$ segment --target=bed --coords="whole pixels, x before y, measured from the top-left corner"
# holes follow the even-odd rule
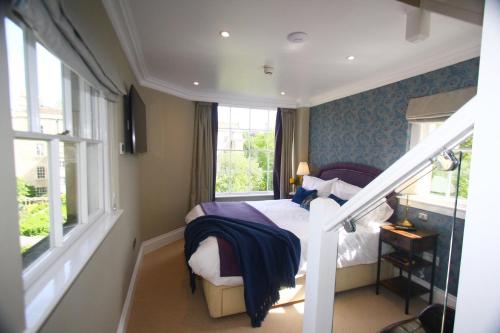
[[[219,250],[216,237],[207,237],[200,245],[189,261],[190,267],[201,281],[210,316],[214,318],[245,312],[244,289],[242,276],[220,276]],[[338,292],[374,284],[376,279],[376,268],[379,227],[387,223],[386,221],[375,221],[358,225],[356,233],[348,233],[341,231],[339,235],[339,248],[337,260],[337,266],[336,291]],[[292,289],[285,289],[280,292],[280,300],[277,305],[300,301],[304,299],[305,283],[307,263],[307,243],[309,212],[295,203],[288,199],[278,200],[256,201],[246,203],[257,209],[281,228],[293,232],[300,240],[302,248],[299,269],[296,278],[296,287]],[[350,184],[363,188],[381,172],[377,169],[359,164],[347,163],[336,163],[321,169],[316,176],[323,180],[339,179]],[[186,223],[190,222],[196,218],[205,214],[199,204],[186,215]],[[382,278],[388,278],[393,275],[390,265],[383,264],[381,271]]]

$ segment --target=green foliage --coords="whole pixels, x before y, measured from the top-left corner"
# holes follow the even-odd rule
[[[21,199],[27,198],[31,198],[36,197],[36,189],[33,185],[28,185],[23,179],[19,178],[16,179],[17,183],[17,192],[18,198],[23,198]]]
[[[469,181],[469,177],[472,154],[469,150],[472,148],[473,140],[473,136],[470,136],[460,144],[458,149],[462,151],[461,173],[458,194],[459,198],[467,199],[468,195]],[[448,176],[448,172],[435,169],[432,173],[433,181],[435,180],[440,181],[437,179],[446,179]],[[450,191],[453,196],[456,192],[456,183],[457,179],[458,169],[457,169],[452,172],[451,177],[451,182],[452,190]],[[432,191],[433,193],[443,195],[445,190],[443,187],[448,185],[442,184],[439,186],[435,186],[439,189],[433,189]],[[458,152],[455,153],[458,159]]]
[[[268,170],[272,172],[274,160],[274,134],[271,132],[256,133],[244,134],[243,152],[235,151],[230,152],[226,151],[220,152],[218,158],[218,166],[216,186],[216,192],[237,192],[260,191],[267,191],[268,176],[270,189],[272,191],[272,173],[268,173]]]
[[[469,178],[470,168],[471,162],[471,158],[472,154],[468,152],[467,152],[465,153],[464,153],[462,158],[461,173],[459,189],[459,197],[464,198],[468,198]],[[456,179],[456,172],[454,175],[454,179]]]
[[[24,198],[28,196],[29,191],[26,183],[23,179],[19,178],[16,179],[17,183],[17,194],[18,198]]]
[[[228,152],[224,152],[218,156],[219,169],[217,174],[216,189],[217,192],[246,192],[250,190],[258,191],[261,190],[265,190],[265,180],[264,175],[256,160],[247,158],[243,153],[235,152],[230,153]]]
[[[20,234],[26,236],[44,236],[49,234],[50,219],[49,210],[49,206],[48,202],[41,202],[23,206],[19,213],[20,221]]]
[[[27,191],[28,192],[27,197],[32,198],[37,197],[37,192],[35,187],[31,185],[26,185]]]

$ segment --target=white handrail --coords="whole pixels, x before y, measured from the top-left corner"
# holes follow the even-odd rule
[[[416,174],[424,168],[432,163],[433,158],[445,149],[451,148],[455,146],[459,143],[473,131],[474,123],[474,113],[476,96],[473,98],[424,140],[404,155],[376,178],[345,204],[341,208],[324,227],[324,232],[329,232],[340,225],[340,223],[353,216],[358,212],[373,204],[381,198],[389,194],[399,185],[403,182]]]

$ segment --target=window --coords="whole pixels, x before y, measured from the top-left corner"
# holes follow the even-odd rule
[[[44,149],[44,145],[42,144],[36,144],[36,156],[41,157],[45,156],[46,154]]]
[[[272,177],[275,144],[274,131],[277,111],[266,109],[254,109],[224,106],[219,106],[218,113],[217,173],[216,186],[216,193],[236,193],[269,192],[273,190]]]
[[[47,187],[37,187],[36,189],[36,193],[37,197],[42,197],[47,195]]]
[[[450,201],[454,198],[457,192],[456,185],[457,170],[450,172],[442,171],[435,168],[432,172],[420,179],[416,185],[416,191],[417,195],[430,197],[434,198],[443,203]],[[455,153],[461,151],[463,155],[462,159],[460,185],[458,192],[459,199],[464,206],[468,195],[468,188],[470,167],[472,155],[471,150],[474,136],[470,136],[454,149]],[[410,144],[412,147],[427,137],[431,132],[439,127],[443,123],[439,122],[421,122],[421,123],[411,123],[411,135]]]
[[[37,175],[37,179],[45,179],[45,167],[37,167],[36,171]]]
[[[107,123],[107,105],[102,94],[64,64],[38,41],[31,32],[9,19],[5,19],[9,74],[12,126],[15,132],[14,148],[17,184],[20,242],[24,268],[33,267],[32,263],[40,260],[56,248],[65,248],[70,245],[68,235],[82,235],[85,226],[98,220],[105,212],[105,198],[109,198],[110,194],[105,192],[105,170],[107,154],[105,150],[106,144],[101,135],[101,130]]]

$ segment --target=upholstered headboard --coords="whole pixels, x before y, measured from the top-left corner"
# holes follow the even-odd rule
[[[364,187],[380,174],[382,171],[376,168],[360,164],[352,163],[334,163],[324,167],[318,172],[317,177],[322,179],[327,180],[338,178],[346,182],[360,187]]]
[[[320,169],[316,176],[324,180],[328,180],[338,178],[346,182],[360,187],[364,187],[367,185],[380,174],[383,172],[375,167],[354,163],[343,162],[341,163],[334,163],[326,166]],[[387,202],[394,210],[397,205],[397,199],[393,192],[387,196]]]

